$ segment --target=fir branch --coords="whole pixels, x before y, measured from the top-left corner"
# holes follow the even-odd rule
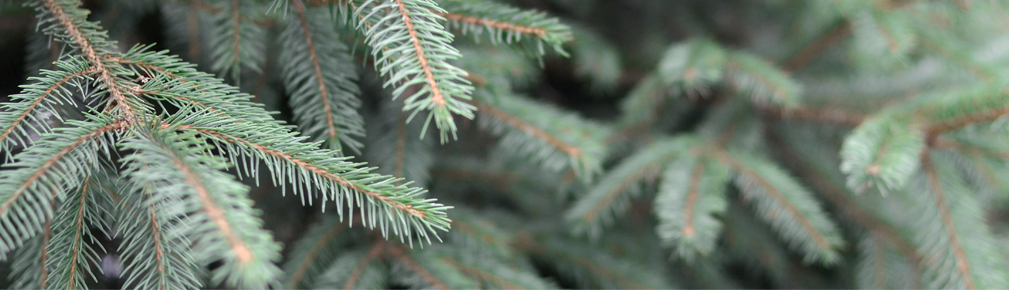
[[[343,289],[350,281],[352,277],[356,280],[351,284],[352,289],[376,289],[387,288],[386,277],[388,273],[383,264],[374,257],[368,258],[369,262],[361,265],[361,261],[365,260],[368,253],[366,250],[360,248],[343,251],[341,256],[326,267],[327,270],[319,275],[319,278],[311,288],[326,289]],[[381,250],[381,247],[376,248],[372,246],[371,250]],[[356,270],[361,266],[360,270]]]
[[[848,21],[842,21],[825,32],[816,39],[810,42],[803,48],[783,62],[781,66],[785,71],[794,72],[799,71],[826,51],[838,44],[852,33],[852,24]]]
[[[60,202],[67,191],[77,188],[81,185],[83,177],[91,172],[100,152],[108,152],[107,144],[111,144],[111,134],[125,127],[126,123],[122,120],[112,120],[92,119],[91,122],[69,121],[70,128],[61,128],[50,134],[25,151],[15,156],[16,162],[4,166],[18,168],[0,177],[0,217],[0,253],[5,253],[21,245],[25,240],[34,236],[51,212],[50,201]]]
[[[449,287],[416,260],[408,254],[405,253],[405,250],[400,247],[391,247],[388,251],[390,256],[395,259],[396,259],[405,265],[413,272],[420,276],[423,280],[433,288],[445,290],[450,289]]]
[[[14,260],[11,264],[11,288],[16,289],[47,289],[47,282],[51,268],[46,266],[51,254],[47,249],[52,235],[51,218],[47,216],[43,229],[42,234],[33,238],[16,251]]]
[[[898,115],[890,114],[882,114],[868,120],[858,127],[845,139],[841,149],[842,162],[840,166],[841,170],[848,175],[847,186],[854,191],[864,191],[867,186],[874,186],[884,194],[901,189],[910,178],[918,167],[918,155],[924,148],[924,136],[907,124],[908,120]]]
[[[843,241],[832,222],[826,217],[813,197],[784,171],[767,161],[739,153],[732,153],[720,150],[710,152],[715,159],[729,167],[737,173],[736,181],[747,200],[755,201],[758,212],[771,223],[773,227],[780,235],[806,254],[804,260],[808,262],[816,260],[829,264],[837,262],[839,256],[834,247],[843,246]]]
[[[972,271],[962,244],[961,244],[951,212],[946,200],[945,193],[937,172],[931,161],[930,153],[926,152],[921,155],[921,165],[927,178],[929,187],[934,195],[934,201],[940,215],[955,261],[955,267],[958,274],[962,280],[963,286],[967,289],[978,289],[974,281]]]
[[[108,45],[100,38],[96,41],[87,37],[94,34],[94,25],[85,21],[85,13],[74,7],[79,3],[74,2],[74,6],[62,3],[57,3],[58,0],[43,0],[42,5],[48,14],[54,17],[65,36],[67,42],[80,50],[83,55],[98,73],[98,77],[120,109],[126,121],[131,122],[135,119],[134,108],[127,99],[127,95],[123,93],[112,69],[106,66],[101,56],[105,54],[106,47],[95,47],[92,42],[97,42],[100,46]]]
[[[999,275],[1009,262],[1000,252],[984,218],[985,207],[964,183],[962,178],[953,166],[955,162],[950,155],[940,152],[929,152],[922,155],[923,173],[916,176],[913,186],[901,194],[914,204],[914,212],[920,213],[911,226],[928,230],[916,235],[916,243],[921,247],[923,252],[931,253],[928,257],[931,261],[925,270],[929,288],[968,288],[981,289],[1006,287],[1006,281]],[[919,194],[923,192],[931,194]]]
[[[697,142],[696,138],[689,136],[685,136],[655,142],[626,159],[609,172],[605,174],[597,184],[585,195],[579,198],[575,203],[565,214],[565,218],[570,222],[575,223],[575,232],[587,232],[591,238],[597,238],[601,235],[603,226],[612,222],[616,215],[626,211],[631,198],[640,194],[641,190],[637,183],[642,180],[657,177],[665,163],[685,152]]]
[[[123,272],[128,274],[124,284],[133,287],[149,289],[167,289],[196,287],[200,285],[196,263],[189,251],[191,243],[177,228],[173,223],[185,213],[166,210],[165,203],[179,202],[175,199],[157,199],[153,193],[152,184],[135,184],[126,198],[120,197],[111,191],[107,191],[112,198],[123,210],[117,218],[117,234],[124,239],[119,250],[126,263]],[[154,260],[149,259],[153,256]]]
[[[825,198],[853,221],[873,235],[873,239],[888,243],[893,247],[910,263],[916,268],[921,269],[925,260],[922,253],[913,244],[900,234],[890,225],[882,221],[876,216],[848,197],[848,195],[836,186],[823,174],[816,170],[806,161],[794,152],[794,148],[783,142],[773,132],[769,138],[772,142],[772,148],[777,148],[774,152],[783,155],[785,160],[792,160],[798,176],[805,180]]]
[[[584,181],[591,181],[597,173],[602,170],[602,160],[605,155],[604,141],[609,132],[608,128],[592,121],[554,107],[515,96],[500,88],[488,88],[479,90],[481,99],[495,100],[494,104],[476,100],[471,102],[484,113],[479,120],[481,125],[502,138],[498,141],[498,146],[522,156],[527,156],[549,169],[556,171],[571,170]],[[545,147],[554,149],[548,151]]]
[[[242,4],[241,0],[219,0],[217,4],[207,4],[216,8],[217,12],[210,11],[212,26],[210,30],[212,42],[211,44],[213,60],[212,69],[220,74],[229,76],[236,81],[240,81],[241,71],[243,67],[259,73],[265,60],[266,50],[265,44],[266,38],[266,30],[244,16],[257,15],[260,11],[256,10],[258,6],[253,3]]]
[[[359,259],[357,264],[352,271],[351,271],[347,280],[343,287],[344,290],[356,289],[358,282],[368,266],[374,260],[385,254],[387,245],[382,241],[377,241],[367,252],[361,259]]]
[[[858,127],[864,120],[866,116],[857,113],[831,108],[827,108],[804,106],[789,107],[771,106],[757,106],[760,112],[768,116],[784,120],[794,120],[820,122],[839,124]]]
[[[979,111],[966,114],[953,118],[944,120],[929,125],[925,131],[927,136],[934,136],[954,130],[960,129],[967,126],[980,123],[991,122],[1001,118],[1004,116],[1009,115],[1009,105],[1005,106],[985,109]]]
[[[284,288],[293,289],[301,288],[311,284],[321,271],[319,268],[332,262],[333,257],[338,249],[343,246],[341,242],[337,240],[340,236],[346,236],[345,230],[349,227],[336,218],[327,215],[319,225],[315,227],[298,242],[283,267],[288,275]]]
[[[285,86],[291,97],[290,102],[302,132],[321,140],[325,140],[331,149],[341,151],[341,143],[349,145],[349,150],[360,155],[363,145],[358,139],[364,137],[364,121],[357,112],[360,102],[357,96],[360,92],[356,85],[356,70],[345,45],[340,42],[325,11],[307,10],[301,1],[292,1],[296,17],[289,18],[280,37],[285,46],[281,53]]]
[[[579,288],[622,289],[667,289],[671,287],[664,281],[663,275],[654,275],[645,270],[642,261],[636,261],[628,257],[622,257],[611,252],[586,246],[578,241],[547,236],[537,239],[528,235],[524,235],[514,242],[519,249],[540,256],[564,275],[574,279]]]
[[[492,117],[499,120],[538,139],[542,140],[551,146],[571,157],[577,159],[581,157],[582,153],[581,149],[558,138],[540,128],[522,120],[502,110],[482,102],[475,100],[471,102],[480,110]]]
[[[377,166],[376,172],[389,175],[420,186],[426,185],[430,179],[430,169],[435,160],[434,140],[430,138],[418,140],[417,135],[421,135],[422,124],[416,123],[407,123],[408,114],[402,110],[402,103],[398,101],[385,100],[380,102],[380,110],[375,118],[367,122],[370,140],[365,156],[370,164]]]
[[[447,20],[481,26],[485,26],[501,30],[531,35],[537,37],[542,37],[546,35],[547,31],[541,28],[521,25],[513,23],[501,22],[486,18],[480,18],[463,14],[455,13],[450,13],[436,12],[434,13],[447,19]]]
[[[232,149],[249,158],[267,160],[278,183],[288,179],[295,185],[295,194],[302,188],[317,187],[332,194],[323,195],[323,201],[330,199],[337,202],[337,210],[342,212],[344,199],[348,205],[356,204],[373,213],[363,217],[369,227],[381,227],[383,235],[387,235],[387,230],[391,229],[403,239],[409,236],[413,229],[430,243],[430,234],[435,234],[436,229],[447,230],[448,223],[443,211],[446,207],[428,200],[418,200],[413,197],[423,193],[423,189],[388,185],[393,180],[386,177],[370,174],[366,170],[350,167],[356,165],[341,160],[325,161],[319,159],[319,153],[308,154],[309,159],[282,152],[290,150],[278,149],[225,133],[218,129],[207,129],[189,125],[183,125],[177,128],[186,130],[191,129],[220,141],[223,147]],[[392,210],[398,218],[391,222],[381,219],[376,221],[372,217],[387,209]],[[301,172],[297,177],[279,173],[295,170]],[[301,179],[312,180],[312,183],[302,183]],[[347,178],[336,173],[341,172],[348,175]],[[333,183],[321,183],[322,179]],[[367,204],[362,197],[370,199]],[[335,195],[343,192],[343,196]]]
[[[485,28],[491,41],[495,43],[500,42],[522,46],[528,52],[541,57],[546,53],[543,45],[549,45],[556,52],[565,56],[569,55],[563,50],[563,44],[573,39],[570,28],[560,22],[557,18],[549,17],[544,13],[520,9],[490,1],[467,1],[447,0],[440,2],[442,11],[432,11],[437,15],[445,18],[452,27],[461,30],[461,34],[471,34],[476,37],[483,33]],[[524,38],[532,38],[533,42],[526,42]]]
[[[89,183],[85,182],[78,191],[63,203],[54,219],[53,235],[52,240],[47,246],[47,251],[54,254],[48,261],[46,266],[55,269],[54,275],[48,277],[46,284],[55,289],[87,289],[87,278],[96,279],[91,269],[96,264],[100,254],[86,244],[85,237],[93,243],[95,238],[91,231],[90,226],[95,226],[99,232],[106,232],[109,228],[105,221],[100,220],[98,216],[104,213],[98,205],[101,195],[95,195],[89,191]],[[99,248],[103,253],[105,248]]]
[[[422,88],[415,93],[405,98],[404,111],[411,110],[411,119],[422,110],[429,111],[424,128],[433,120],[440,133],[442,142],[446,141],[450,133],[455,138],[456,125],[452,117],[453,113],[469,119],[473,119],[473,107],[464,102],[470,99],[474,87],[465,79],[466,73],[448,62],[461,56],[457,50],[450,45],[453,37],[437,23],[444,19],[431,11],[443,12],[436,4],[428,0],[364,0],[359,7],[356,3],[362,0],[348,1],[353,11],[344,11],[349,7],[341,6],[341,15],[365,33],[365,41],[371,47],[376,66],[382,76],[389,77],[384,86],[397,85],[393,94],[399,96],[409,87],[416,84],[423,84]]]
[[[450,257],[444,257],[442,260],[470,276],[492,283],[506,289],[530,289],[511,282],[504,278],[500,277],[495,274],[473,266],[464,264]]]
[[[715,216],[724,212],[728,205],[724,196],[730,176],[728,168],[715,162],[694,156],[686,156],[672,162],[666,167],[654,205],[654,211],[659,219],[659,224],[656,228],[657,235],[666,243],[672,244],[675,248],[675,255],[693,263],[699,256],[707,256],[714,251],[722,226]],[[691,155],[697,154],[698,148],[693,148]]]
[[[5,110],[0,113],[0,124],[4,124],[5,128],[0,135],[0,150],[9,155],[13,152],[13,146],[19,144],[23,146],[29,146],[29,131],[39,134],[48,133],[52,130],[47,122],[41,120],[33,114],[42,111],[54,112],[56,108],[61,102],[70,103],[75,102],[69,98],[72,94],[66,92],[62,86],[84,76],[90,76],[97,72],[97,68],[90,66],[82,60],[72,58],[64,61],[54,63],[61,70],[55,71],[42,71],[41,77],[37,78],[38,83],[26,86],[22,93],[11,96],[17,103],[3,105]]]
[[[229,156],[244,176],[253,176],[259,160],[266,161],[277,184],[292,182],[295,195],[303,191],[307,194],[314,188],[321,190],[324,204],[329,200],[337,201],[337,210],[342,214],[344,201],[349,205],[356,204],[378,214],[395,212],[403,218],[374,220],[372,215],[363,216],[370,227],[379,226],[385,235],[390,228],[403,239],[416,230],[428,243],[434,231],[447,229],[448,223],[443,211],[446,207],[428,200],[421,200],[414,198],[423,193],[423,189],[394,185],[395,179],[370,173],[360,165],[333,156],[334,152],[317,148],[315,144],[303,143],[304,137],[297,137],[290,127],[281,125],[259,106],[249,102],[250,97],[206,74],[195,71],[192,66],[162,52],[148,53],[141,46],[119,57],[122,61],[158,72],[159,76],[146,83],[147,87],[169,87],[156,94],[147,96],[175,103],[180,107],[209,111],[210,115],[200,118],[182,118],[187,114],[177,114],[173,117],[183,122],[165,121],[182,129],[192,129],[208,136],[222,148],[228,148]],[[302,200],[312,202],[311,196],[303,195]]]
[[[729,56],[726,66],[726,81],[737,91],[750,98],[752,102],[759,105],[774,104],[788,106],[793,106],[798,103],[802,90],[801,85],[797,83],[785,72],[757,56],[742,52],[733,52]]]
[[[192,133],[175,134],[169,130],[153,130],[138,128],[138,136],[124,141],[121,148],[137,152],[124,158],[128,169],[126,174],[134,184],[157,184],[152,194],[155,200],[170,199],[179,209],[170,209],[174,204],[159,204],[159,211],[175,212],[175,218],[184,219],[184,227],[171,229],[170,231],[181,231],[193,241],[193,255],[203,266],[220,259],[224,263],[212,276],[213,283],[225,283],[230,286],[264,288],[274,283],[280,271],[273,263],[279,256],[279,245],[273,242],[269,234],[261,229],[261,222],[249,204],[242,196],[248,189],[220,171],[227,165],[219,159],[205,155],[208,147]]]

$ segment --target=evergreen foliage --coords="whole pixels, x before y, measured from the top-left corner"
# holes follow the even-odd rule
[[[1009,181],[1009,104],[1007,5],[1001,1],[909,1],[887,0],[814,1],[396,0],[0,0],[0,38],[4,75],[0,87],[0,259],[7,279],[0,288],[32,289],[140,288],[367,289],[734,288],[1009,288]]]

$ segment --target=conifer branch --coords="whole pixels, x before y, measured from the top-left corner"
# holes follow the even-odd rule
[[[316,50],[311,31],[309,27],[304,5],[299,0],[293,0],[292,2],[298,15],[308,49],[308,52],[319,90],[319,98],[323,105],[327,128],[325,133],[333,140],[337,139],[337,133],[333,118],[331,111],[332,109],[329,103],[329,98],[322,71],[320,65],[319,56]]]
[[[436,12],[434,13],[451,21],[456,21],[475,25],[491,27],[497,29],[535,36],[536,37],[542,37],[547,34],[547,30],[540,28],[527,26],[506,22],[500,22],[486,18],[480,18],[463,14],[443,12]]]
[[[374,260],[385,254],[387,246],[384,241],[377,241],[373,247],[367,251],[367,252],[358,262],[353,270],[351,271],[347,280],[343,287],[344,290],[356,289],[356,285],[369,264]]]
[[[82,33],[76,20],[66,13],[61,4],[56,2],[58,0],[43,0],[44,6],[53,17],[55,17],[64,32],[69,36],[71,43],[77,47],[92,65],[98,74],[98,78],[105,84],[106,89],[120,108],[125,120],[132,123],[135,118],[132,106],[128,102],[127,97],[122,91],[113,74],[107,66],[103,63],[101,55],[105,54],[92,46],[91,40],[87,39]]]
[[[12,206],[25,194],[37,190],[36,182],[44,176],[51,173],[50,169],[59,164],[63,161],[65,156],[86,143],[109,132],[120,130],[127,125],[125,119],[120,119],[109,123],[109,124],[89,131],[58,151],[38,167],[30,167],[33,171],[26,179],[20,182],[18,186],[14,187],[12,192],[0,203],[0,217],[9,218],[7,215]],[[62,191],[52,188],[55,191],[60,192]]]
[[[416,31],[411,21],[411,18],[402,0],[395,0],[398,6],[398,10],[401,15],[412,43],[420,65],[423,69],[424,75],[427,81],[427,84],[432,93],[431,100],[439,109],[443,109],[446,103],[445,98],[442,94],[437,82],[434,77],[431,66],[428,64],[428,60],[424,53],[424,50],[421,44]]]
[[[242,20],[240,12],[240,0],[231,0],[231,21],[233,21],[232,32],[232,39],[233,45],[232,49],[233,59],[232,61],[234,66],[236,66],[241,63],[240,59],[241,51],[240,53],[241,37],[241,26]],[[239,74],[236,70],[235,75]]]
[[[745,197],[751,200],[756,200],[757,208],[779,231],[786,239],[801,243],[801,248],[807,253],[806,260],[819,259],[827,263],[834,263],[839,257],[834,247],[843,243],[834,226],[824,215],[818,206],[804,190],[793,181],[786,181],[787,175],[779,169],[762,163],[752,158],[744,160],[728,152],[719,149],[710,152],[712,157],[729,167],[739,175],[737,180]],[[800,235],[791,234],[793,227],[784,225],[793,223],[797,227],[793,229],[801,231]],[[775,175],[778,185],[769,179],[769,175]],[[756,164],[760,169],[754,168]],[[789,190],[788,194],[783,190]]]
[[[956,262],[955,268],[962,280],[966,289],[978,289],[975,284],[969,261],[961,243],[957,232],[955,223],[949,207],[946,201],[945,193],[937,172],[931,161],[930,152],[927,151],[921,154],[921,164],[927,178],[929,186],[934,196],[934,201],[939,212],[954,257]]]
[[[290,276],[291,277],[285,287],[288,289],[294,289],[298,287],[309,270],[313,265],[315,263],[316,259],[337,235],[344,231],[348,227],[342,223],[338,223],[329,228],[321,237],[313,242],[310,250],[306,254]]]
[[[122,142],[121,148],[137,152],[123,158],[127,169],[125,174],[136,191],[132,196],[146,200],[145,191],[150,190],[150,200],[145,202],[171,200],[167,203],[155,203],[157,213],[167,215],[158,222],[181,219],[182,223],[173,222],[159,226],[168,226],[161,233],[173,236],[163,240],[173,243],[170,247],[158,248],[147,247],[138,250],[156,252],[160,249],[175,252],[189,247],[194,259],[204,265],[217,261],[223,262],[211,278],[213,283],[224,283],[229,286],[264,288],[272,284],[281,270],[272,263],[279,257],[278,246],[266,232],[261,229],[261,222],[249,203],[244,197],[247,188],[238,183],[230,176],[219,171],[227,166],[222,159],[206,155],[210,147],[191,132],[177,133],[167,130],[158,130],[159,125],[152,129],[136,128],[138,135]],[[150,260],[133,266],[152,270],[141,284],[157,283],[159,287],[173,288],[195,283],[188,256],[180,259],[174,253],[164,256],[173,259],[172,273],[159,273]],[[135,212],[144,218],[143,207]],[[191,239],[192,243],[182,243],[180,239]],[[134,230],[146,231],[145,227],[138,227]],[[152,237],[159,234],[151,232]]]
[[[48,276],[47,259],[49,254],[47,250],[50,238],[51,233],[51,218],[47,217],[42,236],[42,241],[39,246],[41,252],[40,257],[40,261],[39,265],[41,265],[39,272],[40,276],[39,280],[38,280],[42,289],[48,289],[46,283]]]
[[[606,194],[594,205],[581,216],[581,220],[586,223],[594,222],[601,213],[607,208],[629,187],[634,185],[640,180],[658,174],[661,167],[657,159],[656,163],[646,167],[642,167],[622,180],[617,186],[606,192]]]
[[[347,1],[352,11],[343,11],[348,7],[341,7],[341,14],[365,34],[365,41],[371,48],[375,61],[375,65],[381,75],[388,78],[384,86],[396,85],[393,95],[399,96],[411,86],[423,84],[422,88],[415,93],[405,98],[403,111],[412,111],[410,120],[422,110],[429,110],[424,128],[433,121],[439,130],[442,142],[447,141],[450,133],[455,138],[456,125],[451,115],[457,114],[469,119],[474,118],[473,107],[464,101],[471,99],[473,87],[465,78],[466,72],[448,62],[462,56],[451,44],[453,36],[437,23],[444,19],[431,11],[442,11],[437,5],[429,0],[365,0],[360,6],[355,3],[362,0]]]
[[[445,290],[451,289],[446,284],[442,282],[434,275],[423,266],[418,263],[414,258],[404,252],[404,249],[398,246],[395,246],[388,249],[389,254],[394,258],[400,261],[408,267],[415,273],[416,273],[427,283],[434,288]]]
[[[450,257],[443,257],[441,260],[467,274],[474,277],[494,284],[506,289],[529,289],[516,284],[515,284],[503,278],[479,268],[464,264]]]
[[[813,60],[832,47],[839,43],[852,33],[852,26],[849,21],[843,21],[821,35],[815,40],[806,45],[806,46],[782,63],[782,67],[785,71],[794,72],[798,71],[805,67]]]
[[[356,70],[345,45],[339,41],[339,36],[332,27],[331,19],[322,11],[314,9],[309,11],[301,1],[292,1],[295,18],[291,17],[285,24],[285,30],[280,34],[285,47],[280,54],[285,89],[291,96],[290,103],[302,133],[327,142],[329,148],[345,153],[342,144],[347,144],[351,151],[359,154],[364,146],[358,139],[364,137],[364,120],[357,112],[360,105],[359,90],[356,84]]]
[[[637,185],[640,180],[657,177],[667,162],[686,152],[698,141],[693,136],[687,136],[661,140],[653,143],[629,157],[603,176],[599,182],[585,195],[580,197],[575,203],[565,214],[565,218],[570,222],[575,223],[575,232],[587,232],[590,237],[597,238],[601,235],[602,227],[612,221],[616,214],[626,212],[630,199],[641,193],[641,188]]]
[[[302,169],[312,172],[323,178],[331,180],[356,192],[361,193],[378,200],[406,213],[407,215],[419,218],[424,219],[426,215],[425,211],[415,209],[410,205],[406,205],[392,200],[388,197],[377,192],[367,190],[328,171],[299,158],[270,148],[264,145],[251,142],[244,139],[227,135],[219,131],[211,129],[196,129],[187,125],[179,126],[180,129],[195,129],[197,132],[221,139],[227,142],[249,146],[265,154],[291,163]],[[167,123],[163,128],[168,128]]]
[[[231,248],[233,254],[240,264],[241,267],[245,267],[249,263],[255,258],[247,245],[240,239],[236,235],[232,225],[228,222],[224,216],[224,210],[217,205],[210,196],[208,190],[204,185],[201,177],[195,174],[191,168],[185,164],[179,156],[173,156],[172,161],[174,166],[179,169],[181,174],[185,177],[186,182],[196,193],[204,211],[223,236]],[[169,151],[167,147],[163,149]]]
[[[714,157],[733,168],[736,171],[750,179],[755,181],[756,185],[763,189],[773,199],[784,206],[786,212],[791,216],[797,219],[802,228],[809,234],[819,249],[826,251],[831,251],[831,245],[823,234],[790,202],[771,184],[756,172],[742,164],[724,152],[716,152],[712,153]]]
[[[22,122],[26,120],[29,116],[47,97],[51,96],[54,91],[62,87],[63,85],[71,80],[81,76],[90,75],[97,72],[97,68],[93,67],[86,70],[73,73],[67,75],[50,85],[30,103],[27,107],[23,108],[19,114],[11,121],[3,123],[9,124],[0,135],[0,148],[4,148],[4,151],[9,151],[9,147],[3,146],[8,138]]]
[[[843,213],[878,239],[887,243],[894,247],[906,260],[919,269],[923,268],[924,259],[918,248],[900,234],[891,226],[885,223],[854,201],[849,198],[847,194],[831,183],[825,176],[814,169],[797,154],[791,146],[779,138],[777,134],[771,133],[769,138],[774,146],[771,148],[776,148],[775,152],[783,155],[785,160],[793,160],[798,176],[805,180]]]
[[[74,231],[75,237],[73,240],[72,252],[70,254],[71,258],[70,262],[67,266],[70,270],[69,276],[71,277],[67,285],[67,289],[75,289],[74,284],[77,281],[75,273],[78,267],[78,260],[82,239],[81,235],[84,230],[85,202],[87,199],[87,195],[88,183],[83,183],[81,191],[79,210],[75,222],[75,227]]]
[[[1005,106],[1001,107],[991,108],[966,114],[929,125],[925,131],[927,136],[934,136],[951,131],[963,128],[969,125],[980,123],[991,122],[1009,114],[1009,106]]]
[[[399,112],[399,120],[396,124],[396,136],[395,157],[393,167],[393,176],[399,178],[404,178],[404,161],[406,153],[406,134],[407,126],[405,113]]]
[[[760,111],[766,115],[783,120],[806,120],[816,122],[821,122],[839,124],[851,126],[857,126],[861,124],[866,117],[862,114],[830,108],[822,108],[806,106],[800,106],[788,108],[776,106],[756,106]]]
[[[551,146],[563,152],[572,158],[580,158],[582,154],[582,150],[578,147],[561,140],[550,133],[540,128],[522,120],[492,105],[475,100],[470,101],[481,111],[499,120],[538,139],[542,140]]]
[[[682,233],[685,238],[691,238],[695,235],[696,231],[694,223],[694,213],[699,196],[698,188],[705,169],[705,162],[698,162],[691,171],[687,192],[688,192],[684,207],[684,226],[682,230]]]
[[[199,14],[197,6],[188,6],[186,10],[187,25],[189,37],[188,52],[189,57],[195,60],[199,60],[201,56],[200,28],[199,21]]]

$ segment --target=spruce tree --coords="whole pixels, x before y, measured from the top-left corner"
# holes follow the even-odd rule
[[[729,1],[475,0],[16,0],[0,2],[3,98],[0,107],[0,251],[7,279],[0,287],[18,289],[138,288],[143,289],[242,288],[260,289],[407,288],[468,289],[625,288],[1009,288],[1009,124],[1007,29],[1009,2],[954,0]]]

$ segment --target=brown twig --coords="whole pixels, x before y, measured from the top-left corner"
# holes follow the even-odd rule
[[[970,289],[977,289],[971,271],[971,267],[967,259],[965,251],[957,233],[955,223],[946,200],[945,193],[937,172],[931,161],[930,152],[927,150],[921,154],[921,164],[928,180],[928,183],[934,196],[936,205],[945,228],[952,252],[956,262],[956,269],[963,281],[965,288]]]

